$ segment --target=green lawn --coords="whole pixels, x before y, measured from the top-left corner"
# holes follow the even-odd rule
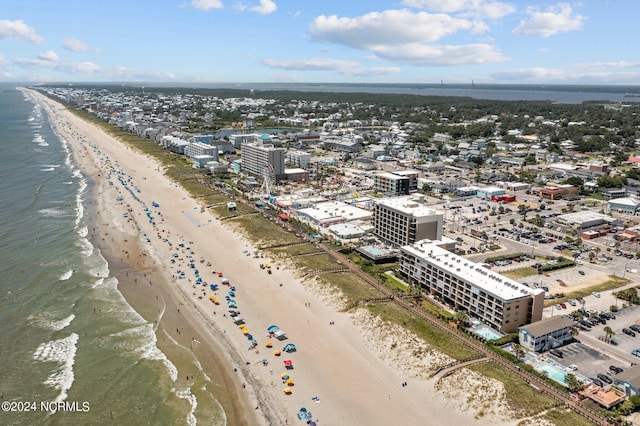
[[[532,388],[518,376],[512,373],[494,362],[487,362],[466,367],[471,370],[475,371],[485,376],[497,379],[505,385],[505,397],[510,409],[515,412],[518,417],[526,417],[533,416],[546,410],[550,409],[556,404],[556,400],[546,394],[537,391]]]

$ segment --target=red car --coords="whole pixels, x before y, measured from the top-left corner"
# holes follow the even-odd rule
[[[567,307],[565,303],[560,303],[560,306],[563,308],[561,309],[566,309]]]

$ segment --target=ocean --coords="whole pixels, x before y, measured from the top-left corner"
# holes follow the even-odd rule
[[[171,362],[158,346],[153,323],[139,315],[126,301],[117,288],[118,283],[105,259],[90,238],[92,211],[91,194],[92,184],[74,165],[66,142],[53,131],[42,108],[25,94],[11,85],[3,84],[0,88],[0,240],[1,275],[0,288],[0,342],[0,394],[2,405],[1,424],[22,425],[134,423],[154,425],[225,424],[225,418],[214,398],[209,395],[204,402],[197,400],[189,388],[176,379],[180,365],[195,363],[191,356],[175,350]]]

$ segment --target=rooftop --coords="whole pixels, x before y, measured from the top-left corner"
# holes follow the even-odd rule
[[[408,215],[412,215],[417,217],[441,214],[440,212],[423,204],[413,196],[404,196],[402,197],[393,197],[380,199],[375,201],[378,204],[384,205],[386,207],[391,208]]]
[[[425,260],[441,269],[445,269],[455,276],[503,300],[510,300],[526,298],[544,291],[540,289],[532,289],[469,260],[456,255],[436,245],[437,241],[433,242],[430,240],[423,240],[409,246],[403,246],[402,250],[408,253]]]
[[[546,335],[573,325],[573,320],[570,319],[564,316],[556,316],[544,319],[543,319],[534,323],[519,327],[520,329],[525,330],[527,334],[531,335],[535,337],[542,336]]]

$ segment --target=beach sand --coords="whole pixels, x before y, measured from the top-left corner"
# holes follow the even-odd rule
[[[204,210],[180,187],[165,177],[158,163],[122,144],[93,125],[74,116],[63,105],[36,94],[45,106],[52,123],[70,144],[76,164],[95,181],[96,227],[93,239],[113,266],[122,263],[111,271],[120,279],[119,288],[129,303],[147,320],[156,324],[158,346],[171,358],[171,351],[178,347],[190,352],[206,374],[189,378],[189,365],[178,365],[179,381],[193,382],[192,391],[198,398],[197,388],[205,385],[221,403],[231,425],[271,425],[304,423],[297,418],[298,409],[306,406],[323,425],[390,425],[516,424],[508,414],[498,410],[493,415],[484,408],[482,418],[467,401],[474,398],[473,390],[460,386],[463,394],[448,398],[438,391],[426,372],[449,361],[447,357],[425,348],[430,356],[416,358],[411,348],[391,349],[408,338],[399,331],[385,331],[385,338],[376,339],[379,325],[363,311],[339,312],[331,301],[313,289],[313,282],[302,283],[295,272],[273,259],[255,258],[252,243]],[[196,284],[191,260],[205,282],[221,284],[221,278],[210,270],[220,270],[235,288],[238,308],[258,346],[249,350],[249,341],[228,315],[224,297],[229,289],[221,285],[216,294],[221,303],[218,307],[208,299],[214,291]],[[281,341],[267,337],[267,327],[273,323],[287,332],[288,339]],[[273,352],[288,343],[296,344],[297,352],[275,356]],[[286,372],[294,381],[291,395],[285,395],[282,376]],[[273,274],[269,275],[258,264],[271,262]],[[295,368],[287,371],[282,364],[289,358]],[[114,170],[128,183],[129,191],[119,182]],[[145,207],[151,211],[155,225],[146,217]],[[186,279],[178,279],[178,270],[184,270]],[[273,349],[265,348],[266,341],[273,341]],[[501,405],[502,400],[490,400],[489,404]],[[154,200],[160,207],[151,207]]]

